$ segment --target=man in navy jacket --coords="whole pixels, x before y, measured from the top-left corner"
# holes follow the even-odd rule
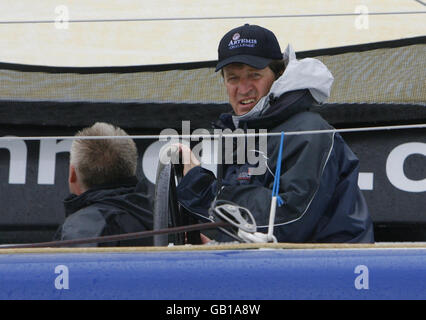
[[[213,124],[216,129],[267,129],[268,133],[329,130],[324,133],[292,135],[285,136],[282,152],[279,195],[284,203],[276,208],[274,235],[279,242],[374,242],[372,221],[364,198],[358,186],[358,160],[339,134],[318,114],[308,110],[313,106],[320,104],[329,97],[333,78],[326,66],[316,59],[297,60],[290,45],[282,55],[277,39],[271,31],[255,25],[244,25],[228,32],[219,43],[219,58],[216,71],[221,70],[233,113],[223,115]],[[253,174],[254,165],[248,163],[222,164],[223,175],[218,193],[218,181],[213,173],[201,167],[189,149],[182,148],[183,158],[188,160],[184,166],[184,176],[177,188],[179,203],[203,221],[210,220],[208,209],[215,199],[229,201],[246,208],[253,214],[260,232],[267,231],[274,182],[280,143],[280,136],[268,136],[265,158],[267,170],[261,174]]]

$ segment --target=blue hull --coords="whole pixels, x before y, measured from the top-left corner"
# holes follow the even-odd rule
[[[148,299],[175,300],[234,299],[238,300],[277,299],[426,299],[426,248],[400,249],[307,249],[285,250],[280,249],[183,251],[135,252],[44,253],[0,254],[0,299]]]

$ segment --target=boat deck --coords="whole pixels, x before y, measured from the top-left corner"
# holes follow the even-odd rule
[[[95,299],[110,300],[135,299],[158,300],[260,300],[305,299],[426,299],[426,243],[327,244],[300,244],[279,243],[275,244],[235,244],[192,246],[112,248],[54,248],[32,249],[0,249],[1,299]]]

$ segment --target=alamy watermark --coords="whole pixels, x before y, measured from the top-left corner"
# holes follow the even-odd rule
[[[69,10],[67,6],[65,5],[59,5],[54,8],[55,15],[56,14],[55,18],[55,22],[54,25],[56,29],[68,29],[69,27],[69,19],[70,21],[69,14]]]
[[[65,265],[57,265],[54,270],[55,274],[59,274],[57,275],[54,281],[54,285],[57,290],[68,290],[69,288],[69,270],[67,266]]]
[[[368,30],[369,28],[369,10],[367,6],[365,5],[360,5],[356,6],[355,11],[354,13],[359,14],[360,15],[355,18],[354,25],[357,30]]]
[[[354,287],[358,290],[366,290],[370,289],[369,284],[369,270],[367,266],[365,265],[357,265],[354,270],[354,274],[360,274],[355,278],[354,283]]]
[[[160,162],[164,164],[171,162],[174,164],[187,164],[189,160],[184,158],[180,159],[176,145],[181,144],[190,149],[191,142],[199,142],[191,148],[193,154],[198,160],[202,160],[203,164],[250,164],[249,175],[263,175],[266,171],[267,165],[266,161],[267,147],[267,129],[261,129],[257,130],[252,129],[244,130],[239,128],[234,130],[228,129],[214,129],[213,134],[206,129],[196,129],[191,132],[190,121],[182,121],[182,132],[180,133],[173,129],[168,128],[161,131],[159,141],[169,141],[160,152]]]

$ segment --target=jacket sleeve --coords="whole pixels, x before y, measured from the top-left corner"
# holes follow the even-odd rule
[[[206,219],[209,217],[208,210],[216,195],[216,187],[217,183],[215,175],[210,171],[200,166],[198,166],[191,169],[182,179],[177,187],[177,194],[180,204],[193,214],[197,215],[199,218]]]
[[[55,236],[55,240],[72,240],[77,239],[97,237],[101,236],[106,225],[106,222],[102,214],[96,211],[86,211],[82,210],[69,216],[58,230]],[[94,246],[98,245],[94,243],[92,244],[73,245],[77,247],[80,246],[85,247]]]

